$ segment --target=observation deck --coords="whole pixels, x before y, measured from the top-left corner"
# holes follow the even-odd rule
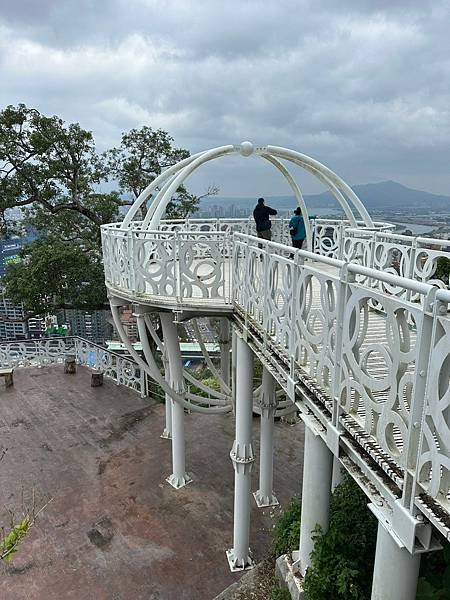
[[[379,521],[372,593],[372,600],[402,600],[415,597],[421,553],[439,549],[438,532],[450,541],[450,330],[448,282],[438,277],[440,261],[449,260],[446,241],[398,235],[388,223],[374,223],[360,199],[335,172],[304,154],[275,146],[257,146],[244,142],[198,153],[167,169],[146,188],[121,223],[102,226],[105,275],[114,322],[134,361],[161,386],[172,402],[166,405],[166,422],[172,425],[173,474],[167,480],[177,489],[192,481],[185,470],[183,407],[198,412],[236,410],[236,437],[230,455],[235,471],[234,528],[233,547],[226,552],[231,570],[247,569],[254,565],[250,550],[250,475],[254,458],[252,443],[252,410],[256,397],[261,417],[260,485],[254,496],[259,507],[278,503],[272,489],[274,416],[279,408],[300,410],[305,426],[305,454],[299,551],[293,554],[294,568],[302,577],[310,565],[316,524],[328,529],[330,492],[343,467],[366,493],[370,508]],[[174,193],[196,169],[209,161],[232,155],[262,159],[282,173],[305,219],[306,250],[294,250],[290,245],[287,220],[273,220],[272,241],[256,238],[252,220],[207,220],[163,221],[164,212]],[[205,359],[221,389],[206,409],[200,397],[185,392],[184,381],[190,377],[183,371],[176,324],[202,316],[222,316],[221,371],[217,370],[205,350]],[[299,186],[286,165],[294,164],[316,177],[330,191],[344,212],[344,220],[311,219]],[[135,306],[144,359],[136,355],[120,323],[118,307],[131,301]],[[254,391],[251,375],[255,356],[263,365],[262,384]],[[155,360],[151,338],[166,359],[163,376]],[[230,381],[230,342],[227,334],[231,322],[233,332],[232,377]],[[156,334],[151,315],[160,320],[163,340]],[[147,211],[142,223],[134,220],[142,206]]]
[[[394,484],[388,494],[401,495],[409,472],[414,474],[414,496],[417,508],[429,517],[446,537],[450,535],[450,433],[446,416],[450,400],[448,371],[450,347],[450,321],[448,314],[450,294],[445,283],[434,276],[439,258],[449,258],[446,241],[393,234],[390,224],[375,223],[373,229],[352,227],[348,222],[318,219],[313,222],[313,251],[296,251],[286,244],[288,235],[287,220],[274,220],[272,243],[255,237],[252,220],[194,220],[162,222],[159,231],[142,231],[141,223],[133,223],[126,229],[117,224],[102,227],[106,282],[110,293],[125,300],[154,308],[210,314],[225,312],[232,314],[236,325],[244,330],[259,357],[270,366],[288,395],[297,401],[297,389],[319,394],[321,402],[302,403],[325,427],[334,411],[343,432],[367,451]],[[449,517],[437,518],[432,508],[437,504]],[[411,445],[413,438],[418,451],[417,459],[411,462]],[[423,412],[423,421],[412,415]]]

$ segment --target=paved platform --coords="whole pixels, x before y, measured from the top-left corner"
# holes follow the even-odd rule
[[[234,433],[233,416],[186,415],[187,464],[195,482],[176,492],[164,481],[170,470],[170,442],[159,437],[164,425],[164,406],[141,398],[135,393],[106,380],[103,387],[90,388],[90,370],[79,368],[76,375],[64,375],[62,365],[48,367],[16,369],[13,388],[0,388],[0,447],[9,448],[0,465],[0,523],[7,523],[5,506],[18,509],[22,486],[28,495],[34,487],[38,498],[54,497],[11,564],[1,564],[0,597],[12,600],[209,600],[241,576],[230,573],[224,552],[232,544],[233,470],[229,455]],[[303,426],[276,423],[275,492],[282,505],[300,490],[303,444]],[[274,510],[259,510],[253,504],[251,541],[255,559],[260,560],[268,549]],[[259,419],[255,417],[255,448],[258,449]],[[253,491],[257,488],[258,469],[255,463]]]

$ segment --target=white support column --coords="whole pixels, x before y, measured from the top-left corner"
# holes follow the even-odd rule
[[[342,473],[342,467],[340,461],[338,457],[334,456],[333,459],[332,482],[331,491],[334,492],[335,488],[341,483],[343,478]]]
[[[249,547],[251,496],[251,471],[254,460],[251,440],[252,432],[253,408],[253,354],[248,344],[238,336],[236,344],[237,353],[236,360],[236,437],[230,454],[235,472],[234,511],[234,529],[233,548],[226,552],[231,571],[236,571],[248,569],[254,566]]]
[[[172,399],[166,392],[165,397],[165,427],[163,432],[160,438],[168,439],[172,439]],[[165,349],[163,357],[163,361],[165,377],[166,382],[171,386],[170,367],[166,354],[167,351]]]
[[[420,555],[412,555],[404,548],[400,548],[391,535],[379,521],[378,529],[371,600],[415,600],[416,594],[420,563]]]
[[[185,463],[185,443],[184,420],[184,410],[182,405],[175,401],[171,400],[172,424],[172,450],[173,472],[166,480],[176,489],[178,489],[193,481],[186,472]],[[173,389],[180,394],[184,393],[184,384],[182,360],[177,329],[173,319],[173,313],[160,313],[165,345]]]
[[[302,488],[300,546],[296,565],[303,577],[311,563],[310,555],[314,547],[314,543],[311,536],[313,531],[318,523],[326,532],[329,522],[329,506],[331,491],[333,456],[321,437],[313,431],[309,424],[305,422],[305,440],[303,482]]]
[[[221,375],[223,379],[227,386],[230,386],[230,325],[229,321],[227,317],[221,318],[220,331],[220,341],[219,339],[221,354],[220,363]]]
[[[260,458],[259,489],[253,494],[258,507],[264,507],[278,505],[279,503],[273,492],[273,465],[274,445],[273,441],[274,431],[274,417],[277,403],[276,399],[275,380],[269,371],[264,366],[262,381],[262,393],[260,399],[261,416],[260,425]]]
[[[231,364],[231,378],[232,398],[233,410],[236,411],[236,367],[237,345],[237,336],[236,332],[233,327],[232,332],[232,341]]]

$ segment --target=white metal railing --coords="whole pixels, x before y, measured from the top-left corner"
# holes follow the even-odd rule
[[[446,510],[450,512],[450,427],[448,415],[450,403],[450,319],[447,312],[450,301],[450,293],[419,281],[409,280],[358,265],[298,252],[292,259],[286,247],[237,234],[234,243],[233,274],[233,300],[251,326],[260,331],[268,350],[284,354],[290,367],[289,377],[295,381],[298,368],[310,376],[331,399],[334,422],[344,427],[346,415],[350,416],[398,466],[401,473],[408,469],[408,481],[414,480],[413,499],[424,491]],[[420,297],[421,302],[412,302],[402,297],[389,295],[382,291],[383,286],[394,285],[394,281],[415,297]],[[357,282],[359,277],[379,280],[380,286],[364,286]],[[396,482],[402,487],[407,479],[403,476]],[[378,311],[370,310],[376,304]],[[324,270],[324,263],[331,271]]]
[[[0,367],[14,367],[37,366],[41,367],[52,364],[63,363],[66,355],[73,355],[78,363],[99,370],[118,384],[123,385],[139,393],[143,397],[147,394],[145,374],[134,361],[106,349],[96,344],[76,336],[53,338],[0,342]]]
[[[236,233],[251,235],[256,233],[253,219],[190,219],[184,220],[163,221],[158,231],[143,231],[140,222],[132,222],[129,228],[123,228],[119,223],[102,226],[102,236],[105,277],[109,287],[131,299],[157,298],[160,303],[186,305],[222,304],[231,306],[231,260],[233,249],[232,235]],[[341,244],[349,224],[345,221],[329,221],[318,219],[313,223],[314,243],[317,254],[337,258],[333,245],[338,240]],[[288,219],[273,219],[272,224],[272,241],[290,245]],[[386,231],[390,225],[377,222],[375,231]],[[331,247],[326,240],[333,240]]]
[[[103,229],[103,249],[105,276],[108,285],[112,288],[136,299],[140,298],[157,297],[160,303],[175,301],[179,304],[189,304],[192,299],[199,304],[215,302],[231,305],[231,275],[232,239],[229,232],[203,231],[188,232],[168,231],[108,230]]]

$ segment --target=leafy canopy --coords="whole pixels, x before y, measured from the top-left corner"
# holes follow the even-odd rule
[[[168,133],[159,129],[155,131],[147,126],[124,133],[119,146],[98,154],[92,133],[81,128],[78,123],[67,124],[57,116],[46,117],[36,110],[19,103],[17,107],[9,106],[0,112],[0,236],[4,238],[23,231],[25,226],[31,226],[39,235],[39,241],[27,246],[21,253],[22,263],[9,266],[5,282],[7,295],[15,301],[23,301],[31,315],[64,307],[69,308],[97,309],[106,303],[106,294],[102,265],[100,226],[118,219],[121,207],[128,206],[163,169],[190,155],[187,150],[174,147],[174,140]],[[171,201],[165,214],[170,218],[184,218],[197,208],[200,199],[181,187]],[[20,209],[20,218],[14,218],[11,209]]]

